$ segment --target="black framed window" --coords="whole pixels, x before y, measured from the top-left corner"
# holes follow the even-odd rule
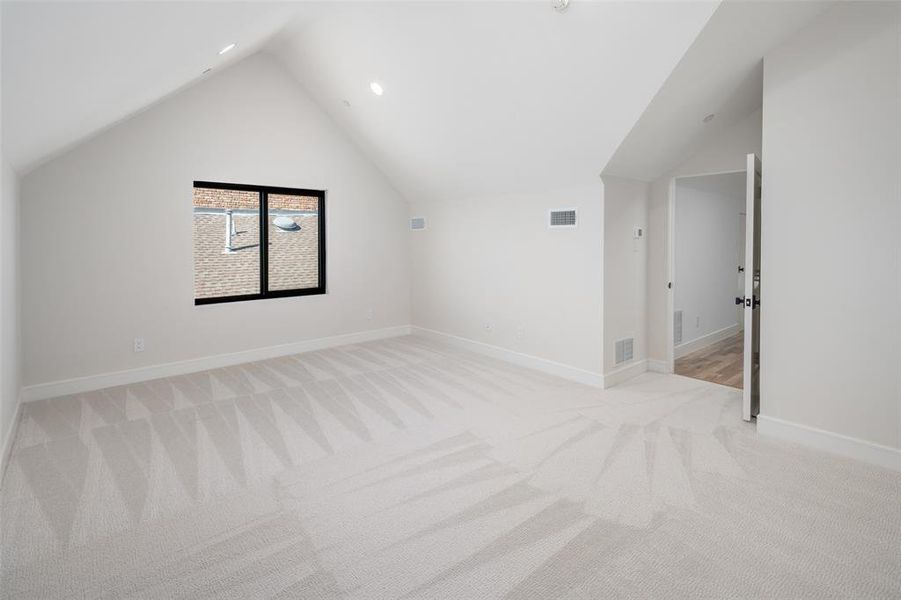
[[[194,305],[306,295],[324,294],[326,289],[325,256],[325,191],[200,181],[195,181],[193,191]]]

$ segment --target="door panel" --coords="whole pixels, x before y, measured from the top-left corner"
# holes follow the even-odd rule
[[[746,232],[746,214],[743,210],[739,215],[738,224],[738,255],[736,281],[736,297],[740,298],[744,298],[745,280]],[[736,307],[737,313],[737,321],[741,330],[744,329],[745,314],[744,303],[742,302]]]
[[[759,413],[760,397],[759,389],[760,375],[760,242],[761,188],[761,161],[755,154],[748,154],[747,159],[745,254],[745,274],[744,364],[743,408],[742,412],[744,420],[749,421]]]

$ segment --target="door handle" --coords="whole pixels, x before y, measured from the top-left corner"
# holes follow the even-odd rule
[[[738,305],[744,305],[745,303],[745,298],[743,297],[736,297],[735,300],[735,304]]]
[[[753,298],[737,297],[735,299],[735,305],[743,305],[749,308],[755,308],[760,306],[760,300],[756,295],[751,297]]]

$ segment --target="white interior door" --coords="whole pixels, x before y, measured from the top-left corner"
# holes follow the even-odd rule
[[[745,278],[745,261],[746,251],[745,247],[746,243],[746,214],[743,210],[739,215],[738,222],[738,236],[737,240],[738,252],[736,283],[736,297],[740,299],[744,298]],[[737,312],[737,320],[740,330],[744,329],[745,310],[743,300],[736,306]]]
[[[761,160],[754,154],[748,154],[747,159],[745,252],[744,287],[745,314],[744,323],[743,418],[748,421],[759,413],[760,395],[759,389],[760,345],[760,239],[761,191]]]

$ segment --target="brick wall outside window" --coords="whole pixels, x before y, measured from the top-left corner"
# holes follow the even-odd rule
[[[194,188],[193,204],[195,208],[228,209],[246,209],[257,210],[259,206],[259,197],[257,193],[231,190],[223,190],[204,188]],[[269,210],[286,210],[306,212],[316,212],[318,208],[318,199],[314,197],[307,197],[291,195],[269,194]]]

